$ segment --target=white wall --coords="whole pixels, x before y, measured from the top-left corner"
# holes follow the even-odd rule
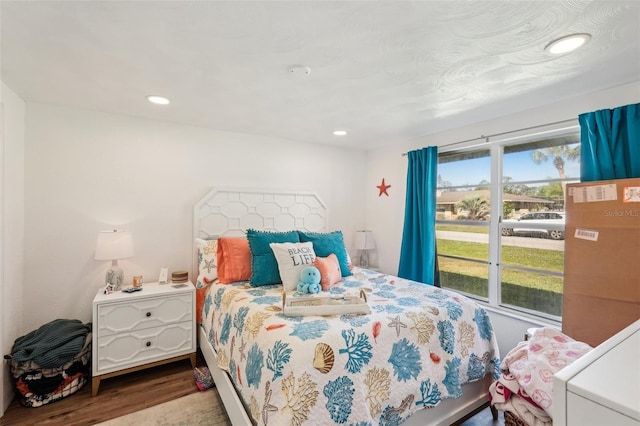
[[[610,108],[640,102],[640,81],[633,83],[570,99],[551,105],[460,128],[427,136],[418,140],[410,141],[406,145],[368,151],[367,155],[366,198],[366,228],[372,230],[376,238],[377,246],[371,263],[379,266],[382,271],[397,275],[398,269],[404,217],[407,160],[401,153],[428,146],[449,144],[478,137],[505,132],[577,118],[579,114],[600,109]],[[546,325],[533,319],[517,319],[491,310],[490,315],[500,343],[502,356],[520,340],[528,327]],[[387,184],[392,185],[389,191],[390,197],[379,197],[376,187],[384,176]]]
[[[23,266],[24,252],[23,248],[24,210],[24,137],[25,103],[3,83],[0,83],[0,130],[1,147],[0,154],[0,186],[2,190],[2,198],[0,208],[0,316],[2,322],[0,329],[0,355],[9,353],[15,339],[21,336],[23,304]],[[13,398],[13,391],[6,363],[3,363],[3,367],[0,371],[0,414],[4,412]]]
[[[56,318],[63,317],[91,321],[91,300],[102,285],[109,262],[93,260],[97,232],[115,226],[133,232],[135,257],[119,261],[128,283],[133,275],[143,275],[145,281],[157,280],[160,268],[191,270],[192,207],[212,186],[274,188],[312,191],[318,193],[328,207],[330,229],[342,229],[349,245],[354,231],[364,225],[364,211],[352,207],[364,204],[365,151],[335,148],[212,130],[169,123],[46,105],[28,103],[25,157],[25,294],[29,295],[24,318],[24,330],[28,331]]]

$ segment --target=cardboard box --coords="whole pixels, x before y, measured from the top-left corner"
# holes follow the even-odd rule
[[[578,183],[567,185],[565,239],[565,259],[562,330],[566,335],[595,347],[640,318],[640,178]]]

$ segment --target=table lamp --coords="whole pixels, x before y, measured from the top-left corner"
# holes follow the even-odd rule
[[[356,231],[355,236],[355,248],[361,251],[360,258],[360,267],[365,268],[369,268],[369,263],[368,250],[375,249],[375,240],[373,236],[373,231],[363,230],[361,231]]]
[[[112,264],[106,273],[105,280],[105,291],[116,291],[122,286],[124,277],[122,268],[118,264],[118,259],[128,258],[134,256],[133,247],[133,242],[131,233],[114,229],[111,231],[101,231],[98,235],[95,254],[95,260],[111,260]]]

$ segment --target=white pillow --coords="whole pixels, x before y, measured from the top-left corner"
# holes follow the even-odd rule
[[[198,252],[198,257],[199,277],[204,277],[210,282],[214,281],[218,277],[217,270],[217,259],[216,255],[217,251],[217,239],[209,240],[205,240],[200,238],[196,238],[196,245]]]
[[[270,243],[269,245],[273,252],[277,262],[280,275],[283,285],[285,291],[292,291],[297,289],[297,285],[300,280],[300,274],[303,269],[308,266],[312,266],[316,256],[314,251],[312,242],[305,242],[303,243]]]

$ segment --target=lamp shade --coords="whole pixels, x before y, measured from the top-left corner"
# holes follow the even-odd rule
[[[98,235],[95,254],[95,260],[114,260],[132,257],[134,255],[133,248],[133,242],[131,232],[114,230],[112,231],[101,231]]]
[[[355,236],[355,245],[356,249],[361,250],[367,250],[374,249],[376,245],[375,244],[375,240],[373,236],[373,231],[363,230],[361,231],[356,231]]]

